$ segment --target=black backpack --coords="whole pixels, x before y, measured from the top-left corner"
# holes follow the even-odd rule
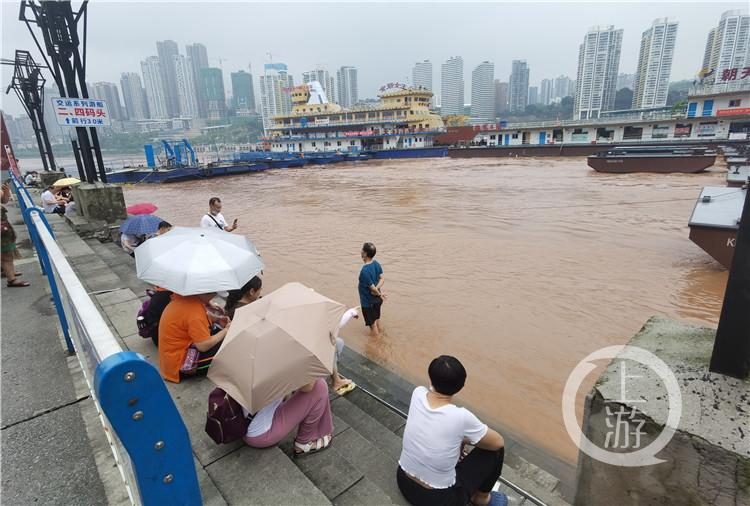
[[[144,338],[150,338],[158,348],[158,334],[160,318],[164,310],[171,300],[172,291],[155,291],[150,289],[145,291],[150,298],[144,301],[137,315],[137,323],[139,335]]]

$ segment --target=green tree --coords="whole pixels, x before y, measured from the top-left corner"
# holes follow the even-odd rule
[[[614,110],[620,110],[631,109],[633,100],[633,91],[629,88],[622,88],[616,91]]]
[[[683,102],[687,100],[689,91],[692,85],[693,81],[689,80],[683,80],[670,83],[667,98],[667,105],[674,105],[680,102]]]

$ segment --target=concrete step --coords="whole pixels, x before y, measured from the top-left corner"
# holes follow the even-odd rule
[[[332,412],[349,425],[350,429],[337,436],[335,442],[336,451],[344,455],[349,455],[353,466],[360,471],[395,504],[407,504],[397,486],[395,477],[399,458],[401,451],[401,439],[396,434],[344,397],[340,397],[331,402]]]
[[[359,388],[342,397],[331,395],[334,420],[334,443],[326,451],[296,459],[292,457],[292,435],[272,449],[258,450],[247,447],[240,441],[229,445],[216,445],[204,432],[207,397],[214,385],[205,378],[195,378],[178,384],[167,384],[191,436],[197,468],[206,504],[406,504],[397,487],[395,478],[405,420],[402,416]],[[52,217],[51,222],[71,264],[92,294],[124,348],[140,353],[158,367],[158,353],[152,342],[137,335],[135,316],[145,296],[146,285],[135,276],[135,261],[113,243],[102,243],[95,239],[82,240],[63,222]],[[347,348],[340,365],[342,373],[398,410],[406,412],[413,386],[398,376]],[[505,467],[504,476],[551,504],[567,504],[559,497],[558,480],[520,458],[513,457]],[[500,489],[508,494],[512,504],[530,504],[522,497],[501,484]]]

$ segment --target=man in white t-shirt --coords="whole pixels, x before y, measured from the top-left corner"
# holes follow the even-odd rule
[[[65,206],[68,201],[59,195],[60,190],[53,187],[49,187],[41,194],[42,206],[45,213],[56,213],[62,215],[65,213]]]
[[[221,213],[222,205],[221,200],[217,197],[212,197],[209,201],[209,212],[204,215],[201,219],[201,227],[208,228],[214,227],[228,232],[232,232],[237,228],[238,220],[235,218],[231,226],[227,225],[226,221]]]
[[[467,409],[452,404],[452,397],[464,387],[466,372],[462,364],[455,357],[444,355],[433,360],[428,369],[431,385],[429,390],[422,386],[416,388],[412,394],[397,475],[398,486],[405,498],[413,505],[465,505],[469,503],[476,505],[507,506],[507,495],[491,491],[501,474],[504,457],[504,441],[501,435],[489,428]],[[474,445],[474,449],[462,459],[464,444]]]

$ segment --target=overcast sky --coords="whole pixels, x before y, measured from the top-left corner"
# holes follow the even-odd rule
[[[88,82],[107,81],[118,83],[121,71],[140,71],[140,61],[156,53],[156,40],[173,39],[179,44],[182,54],[186,43],[200,42],[207,46],[211,66],[223,67],[227,84],[229,72],[252,67],[257,91],[257,77],[266,61],[285,62],[297,83],[302,72],[321,64],[333,72],[342,65],[355,65],[359,70],[359,97],[374,97],[380,84],[392,81],[408,82],[414,62],[426,59],[433,61],[433,82],[437,92],[440,85],[440,64],[453,55],[463,56],[467,102],[470,95],[471,70],[484,59],[495,63],[495,78],[507,81],[513,59],[526,59],[530,68],[530,85],[538,85],[542,79],[565,74],[575,79],[579,46],[589,26],[611,24],[624,30],[620,72],[633,73],[636,67],[641,34],[658,17],[672,17],[679,23],[671,80],[691,79],[700,68],[708,29],[717,25],[722,12],[732,9],[747,9],[747,2],[599,2],[389,3],[354,2],[338,3],[278,3],[120,2],[93,0],[89,6]],[[14,49],[28,49],[39,55],[26,26],[18,20],[18,3],[2,0],[2,58],[13,58]],[[14,96],[2,95],[2,108],[13,115],[22,111]],[[12,67],[2,67],[3,92],[9,83]]]

